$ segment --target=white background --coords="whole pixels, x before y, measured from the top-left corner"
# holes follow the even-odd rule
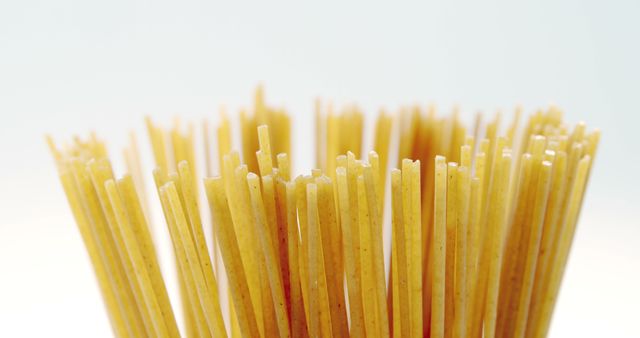
[[[640,1],[432,1],[421,4],[380,4],[324,1],[322,5],[274,2],[219,4],[210,1],[71,1],[2,0],[0,10],[0,337],[107,337],[111,335],[94,277],[42,136],[49,132],[59,141],[94,129],[108,141],[113,156],[119,158],[129,128],[137,129],[147,171],[151,168],[150,150],[143,127],[143,115],[152,114],[157,122],[167,125],[176,114],[196,122],[205,117],[213,118],[221,103],[233,110],[250,102],[254,85],[264,82],[269,103],[286,106],[295,118],[295,157],[297,170],[312,166],[311,100],[318,95],[340,103],[357,102],[371,114],[382,105],[393,109],[401,103],[435,103],[446,112],[457,102],[467,117],[479,109],[492,114],[499,108],[508,113],[519,102],[530,111],[553,102],[563,107],[571,124],[583,119],[604,132],[551,332],[551,337],[639,337],[640,291],[640,218],[638,210],[640,63]]]

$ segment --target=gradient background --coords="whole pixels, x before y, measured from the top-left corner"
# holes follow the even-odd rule
[[[604,131],[551,331],[551,337],[639,337],[640,289],[640,240],[638,135],[640,88],[640,1],[460,1],[433,1],[423,4],[382,4],[326,1],[321,5],[290,2],[215,4],[211,1],[71,1],[3,0],[0,4],[0,243],[0,337],[107,337],[111,335],[94,276],[42,136],[49,132],[60,142],[93,129],[107,140],[118,170],[122,168],[120,153],[129,129],[136,129],[146,171],[151,169],[150,149],[143,126],[143,115],[152,114],[156,122],[167,125],[176,114],[193,121],[214,117],[221,103],[233,110],[250,102],[256,83],[265,83],[268,103],[285,106],[294,115],[295,169],[312,167],[312,101],[317,96],[335,99],[337,103],[357,102],[370,114],[383,105],[393,109],[401,103],[435,103],[446,112],[457,102],[468,118],[478,109],[493,114],[498,108],[510,113],[519,102],[529,111],[553,102],[562,107],[570,124],[584,120]],[[156,199],[152,198],[159,245],[167,245]]]

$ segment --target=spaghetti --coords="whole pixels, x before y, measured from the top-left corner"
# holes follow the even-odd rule
[[[502,135],[499,115],[483,127],[481,114],[469,129],[460,119],[457,109],[450,116],[438,117],[433,106],[404,108],[396,115],[380,112],[375,124],[372,152],[363,151],[364,114],[355,106],[336,113],[331,105],[316,104],[316,167],[306,175],[291,176],[291,118],[282,110],[267,106],[261,87],[256,93],[252,114],[240,113],[241,150],[233,151],[231,122],[223,111],[214,138],[207,123],[203,124],[206,174],[204,184],[196,171],[195,128],[190,124],[185,133],[178,120],[168,132],[147,118],[146,123],[156,168],[152,174],[174,251],[182,306],[171,306],[152,236],[149,205],[135,135],[124,152],[127,174],[116,180],[103,142],[93,135],[87,140],[78,139],[60,148],[47,138],[67,197],[96,275],[115,337],[121,337],[391,337],[524,337],[539,338],[547,335],[600,136],[598,129],[589,133],[582,122],[572,129],[563,123],[561,111],[555,107],[535,112],[520,129],[521,110]],[[201,217],[200,189],[204,189],[211,220]],[[390,257],[385,258],[385,230],[390,227]],[[213,226],[213,246],[207,245],[205,226]],[[230,304],[220,304],[221,293],[229,293]],[[180,308],[185,321],[179,325],[174,313]],[[387,170],[396,154],[399,168]],[[389,217],[384,216],[386,200],[391,205]],[[214,175],[213,162],[217,162],[219,175]],[[222,272],[229,283],[219,283]],[[219,252],[223,265],[216,265]]]

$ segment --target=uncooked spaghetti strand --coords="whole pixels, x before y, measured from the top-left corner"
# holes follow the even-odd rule
[[[308,309],[309,336],[312,338],[317,338],[321,336],[321,317],[320,292],[319,287],[320,283],[319,279],[321,278],[319,273],[320,255],[321,246],[318,239],[320,232],[317,219],[317,186],[311,183],[306,186],[308,217],[308,257],[309,261],[308,266],[308,296],[309,302]]]
[[[238,245],[232,220],[224,190],[224,183],[220,177],[205,180],[205,186],[208,199],[215,219],[214,226],[221,249],[221,254],[225,264],[225,268],[229,279],[229,286],[240,329],[244,336],[258,337],[260,336],[249,289],[240,253],[241,249]]]
[[[186,258],[187,269],[190,270],[205,318],[208,325],[210,334],[215,337],[227,337],[226,329],[222,318],[222,314],[217,293],[208,287],[199,259],[198,253],[183,210],[175,184],[169,181],[163,188],[170,204],[175,221],[176,229],[181,239]],[[215,286],[218,283],[214,280]]]
[[[561,228],[557,225],[560,214],[560,208],[566,184],[565,182],[567,157],[565,151],[558,151],[555,155],[553,165],[553,176],[551,184],[549,198],[543,228],[534,280],[532,292],[525,336],[529,338],[533,329],[531,323],[537,322],[540,311],[539,310],[542,302],[543,292],[545,285],[544,281],[547,280],[548,273],[551,263],[551,250],[559,235]]]
[[[421,162],[418,160],[411,164],[407,179],[410,180],[411,192],[410,196],[412,217],[411,218],[410,231],[404,235],[408,234],[410,239],[405,243],[410,249],[408,254],[409,260],[409,277],[408,275],[410,289],[411,337],[422,337],[423,333],[423,308],[421,303],[423,299],[423,286],[422,281],[423,271],[423,252],[422,233],[423,229],[421,215],[421,201],[420,178]]]
[[[247,232],[252,233],[251,242],[253,250],[249,250],[255,253],[257,274],[259,277],[257,281],[260,289],[260,293],[261,297],[260,302],[261,307],[259,311],[263,329],[265,337],[273,336],[278,334],[278,323],[276,315],[266,259],[258,233],[255,228],[257,221],[253,205],[248,178],[251,173],[246,172],[247,168],[243,165],[236,168],[236,189],[243,191],[243,197],[246,202],[245,207],[247,207],[246,213],[251,216],[250,224],[248,222]],[[257,202],[265,203],[263,200]],[[264,223],[266,228],[269,225]],[[271,229],[267,230],[271,233]],[[266,242],[270,245],[272,243]]]
[[[348,185],[347,168],[339,166],[336,170],[336,177],[338,188],[339,207],[341,220],[342,237],[346,275],[347,287],[349,303],[349,310],[351,322],[351,329],[350,334],[354,337],[364,337],[364,326],[362,297],[360,278],[357,268],[360,264],[356,259],[356,249],[354,241],[352,217],[351,213],[355,212],[349,205],[350,194]]]
[[[365,324],[365,330],[366,336],[379,337],[381,330],[379,326],[377,306],[378,299],[375,295],[376,290],[375,287],[376,282],[373,261],[372,247],[370,218],[371,218],[367,202],[367,196],[365,188],[364,176],[358,173],[357,184],[358,201],[360,240],[360,257],[363,305],[363,313]],[[387,304],[380,304],[384,306]]]
[[[580,160],[577,170],[576,178],[571,189],[571,195],[567,212],[567,216],[563,231],[561,235],[558,251],[558,261],[555,262],[550,277],[551,282],[541,310],[541,319],[539,323],[534,323],[534,327],[538,329],[534,331],[533,337],[543,337],[547,335],[551,318],[559,290],[569,254],[575,230],[576,223],[579,215],[580,203],[586,183],[589,168],[591,159],[588,155]]]
[[[457,187],[457,174],[458,164],[454,162],[449,162],[447,172],[447,199],[446,203],[447,207],[446,212],[446,244],[445,275],[445,338],[451,338],[453,333],[453,325],[455,313],[454,293],[455,281],[455,253],[456,243]]]
[[[363,168],[363,174],[366,192],[366,199],[369,212],[370,228],[371,252],[373,264],[377,302],[378,320],[378,329],[381,337],[389,337],[389,325],[387,308],[386,303],[386,288],[385,279],[384,258],[382,242],[382,230],[379,207],[376,197],[375,180],[371,166],[365,165]]]
[[[277,228],[277,239],[275,239],[279,244],[279,249],[278,253],[279,257],[280,269],[283,285],[286,308],[290,323],[293,329],[292,316],[291,281],[291,276],[289,256],[289,251],[291,247],[288,242],[289,240],[289,226],[288,213],[286,197],[286,181],[284,181],[280,175],[280,170],[276,169],[275,172],[275,197]],[[295,244],[297,245],[297,240]]]
[[[410,291],[408,281],[409,274],[408,269],[406,243],[408,243],[404,223],[402,197],[402,172],[394,168],[391,173],[392,209],[392,230],[395,237],[394,245],[398,246],[395,251],[396,257],[394,263],[397,270],[396,281],[394,286],[397,286],[399,309],[394,314],[394,322],[401,324],[398,326],[393,326],[394,336],[403,337],[411,337],[411,332]]]
[[[287,214],[288,246],[289,247],[288,254],[290,276],[291,294],[291,315],[292,337],[304,337],[308,336],[307,325],[303,301],[301,280],[298,257],[300,250],[298,224],[296,212],[296,194],[294,182],[285,182],[286,196],[286,210]]]
[[[301,281],[301,288],[306,320],[308,326],[309,334],[311,336],[310,300],[309,295],[309,279],[309,246],[308,223],[309,219],[307,207],[307,184],[311,179],[307,176],[301,176],[303,175],[297,177],[295,181],[296,199],[296,204],[300,235],[299,255],[298,258]]]
[[[478,273],[478,261],[480,242],[480,229],[479,225],[480,201],[480,179],[477,177],[473,177],[470,182],[469,213],[469,219],[467,232],[468,254],[466,267],[467,269],[466,301],[467,299],[466,310],[466,333],[468,337],[473,337],[476,333],[475,324],[475,302],[478,297],[476,292],[479,280]]]
[[[139,285],[135,279],[133,267],[131,259],[126,251],[120,230],[117,228],[117,224],[114,213],[105,188],[103,183],[112,177],[111,166],[105,158],[100,160],[92,160],[87,163],[87,170],[92,182],[96,197],[101,207],[103,216],[106,224],[107,236],[112,239],[114,253],[113,258],[119,261],[119,265],[122,269],[123,281],[127,284],[122,285],[129,309],[128,317],[131,322],[132,333],[138,331],[139,334],[153,334],[150,317],[143,300]]]
[[[321,176],[315,180],[318,191],[318,213],[323,216],[319,220],[323,250],[324,267],[325,271],[331,316],[332,331],[335,336],[349,336],[348,326],[346,311],[344,300],[344,274],[342,268],[341,249],[340,251],[341,236],[338,227],[335,209],[335,204],[333,188],[333,184],[330,178],[326,176]]]
[[[75,218],[76,222],[90,257],[107,310],[115,337],[130,337],[124,313],[120,308],[116,293],[110,280],[107,266],[101,257],[99,245],[91,232],[91,217],[84,212],[81,200],[82,196],[79,191],[72,174],[68,168],[61,169],[60,178]]]
[[[280,274],[277,254],[276,249],[273,245],[274,240],[268,227],[265,208],[260,187],[260,181],[257,175],[250,173],[247,176],[247,182],[249,186],[250,195],[256,221],[255,226],[265,258],[268,277],[271,291],[271,295],[275,309],[278,330],[280,337],[290,337],[290,332],[289,321],[286,310],[282,280]]]
[[[434,220],[433,231],[434,235],[432,248],[433,266],[431,321],[431,337],[436,338],[444,338],[445,326],[445,301],[446,249],[447,243],[446,239],[447,181],[447,168],[446,159],[442,156],[436,156],[435,161],[435,177]]]
[[[206,337],[210,335],[208,325],[204,317],[203,311],[197,293],[194,280],[189,268],[182,240],[178,231],[173,210],[166,191],[164,187],[168,180],[164,175],[161,168],[157,168],[154,172],[154,177],[165,218],[173,246],[179,278],[180,291],[186,327],[187,335],[198,337]]]
[[[105,188],[114,213],[117,228],[121,233],[124,248],[130,258],[136,280],[138,286],[136,292],[140,292],[140,298],[142,298],[145,310],[148,314],[152,329],[153,334],[159,337],[179,337],[177,327],[173,327],[171,332],[167,322],[160,306],[149,275],[147,267],[139,246],[138,240],[131,226],[130,221],[114,180],[110,179],[105,182]]]
[[[253,227],[254,217],[252,211],[248,187],[246,180],[248,170],[246,165],[234,167],[236,163],[233,158],[237,156],[237,153],[232,153],[223,157],[223,177],[227,199],[235,232],[240,250],[240,256],[246,275],[250,297],[258,328],[261,337],[264,337],[264,325],[262,307],[262,295],[260,269],[260,256],[258,250],[247,250],[244,248],[256,248],[259,244],[255,231],[252,231]]]
[[[191,182],[195,179],[192,174],[191,167],[186,161],[181,161],[178,166],[181,183],[182,196],[184,203],[187,218],[196,251],[198,255],[199,263],[201,269],[207,286],[214,298],[218,298],[218,285],[213,270],[212,262],[209,254],[209,250],[205,238],[196,195],[191,188]]]
[[[156,252],[153,243],[150,232],[142,211],[131,176],[126,175],[117,181],[118,189],[124,200],[124,203],[130,216],[133,217],[131,224],[137,239],[151,282],[168,329],[172,336],[179,335],[177,325],[164,280],[162,277]]]
[[[403,214],[401,215],[403,222],[398,225],[403,227],[403,231],[405,235],[405,242],[400,242],[396,241],[398,247],[395,251],[399,258],[398,250],[402,250],[405,257],[406,267],[402,267],[407,270],[407,275],[401,278],[406,280],[406,286],[410,294],[417,287],[414,274],[411,269],[415,266],[412,257],[416,238],[412,237],[415,230],[416,216],[420,210],[414,210],[415,206],[413,202],[413,191],[415,188],[412,183],[413,162],[409,159],[402,160],[400,188],[401,196],[400,194],[402,208],[397,211]],[[414,317],[412,313],[415,302],[419,302],[421,299],[412,299],[410,295],[409,312],[409,319],[410,331],[413,327],[411,322]],[[398,283],[401,277],[399,273],[399,267],[396,267],[398,275]]]
[[[526,252],[525,266],[523,276],[522,289],[518,299],[518,304],[516,320],[513,336],[518,338],[525,337],[526,325],[534,280],[539,248],[542,234],[542,230],[549,194],[552,170],[552,163],[548,161],[543,161],[539,174],[535,196],[533,215],[531,222],[531,229]]]
[[[506,202],[508,191],[509,174],[508,174],[511,164],[511,155],[505,152],[501,157],[496,159],[496,170],[495,174],[496,179],[494,191],[491,198],[493,202],[491,208],[489,225],[491,225],[490,234],[491,238],[489,250],[490,250],[489,258],[490,260],[485,304],[484,319],[484,337],[491,338],[495,337],[495,327],[497,311],[498,291],[500,284],[500,275],[503,247],[503,238],[506,225]]]
[[[454,310],[453,331],[452,336],[458,338],[466,337],[466,324],[467,316],[466,311],[467,307],[466,302],[466,297],[467,293],[466,289],[467,285],[466,281],[469,277],[467,274],[467,261],[468,257],[467,238],[467,232],[469,213],[469,201],[470,185],[469,168],[465,166],[461,166],[457,168],[457,181],[456,212],[455,216],[456,220],[455,239],[455,269],[454,292]]]

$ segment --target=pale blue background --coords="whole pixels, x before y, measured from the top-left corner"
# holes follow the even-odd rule
[[[381,104],[391,108],[406,102],[435,102],[445,111],[458,102],[468,117],[478,109],[493,113],[498,107],[508,112],[519,102],[530,110],[553,102],[564,108],[569,122],[584,121],[603,130],[603,137],[552,331],[551,337],[640,337],[638,318],[640,299],[640,220],[638,210],[640,63],[640,1],[427,1],[420,4],[324,1],[320,4],[293,2],[136,1],[4,0],[0,4],[0,270],[0,335],[10,337],[109,335],[108,325],[89,265],[43,141],[45,131],[60,139],[92,129],[108,139],[114,156],[118,156],[130,127],[138,130],[147,170],[151,165],[141,117],[151,112],[157,121],[167,124],[175,114],[194,120],[214,116],[220,103],[235,108],[250,101],[254,84],[265,83],[269,102],[286,106],[295,115],[296,169],[308,168],[312,162],[311,118],[312,100],[318,95],[343,103],[356,101],[372,114]]]

